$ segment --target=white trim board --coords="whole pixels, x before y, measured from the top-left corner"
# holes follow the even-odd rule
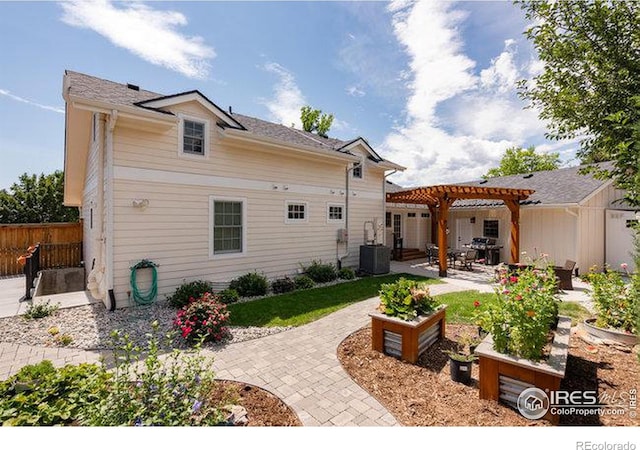
[[[114,179],[120,180],[193,186],[218,187],[225,188],[278,192],[285,192],[289,194],[323,195],[332,196],[338,199],[344,198],[345,194],[344,187],[319,186],[277,183],[273,182],[238,178],[223,177],[188,173],[137,168],[122,166],[113,166]],[[351,190],[360,198],[378,200],[382,198],[382,193]]]

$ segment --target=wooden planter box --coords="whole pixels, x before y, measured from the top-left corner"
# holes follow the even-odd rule
[[[415,364],[421,354],[435,342],[445,336],[446,305],[442,305],[439,309],[427,316],[420,316],[413,320],[406,321],[377,312],[368,314],[372,320],[372,349],[411,363]]]
[[[536,387],[544,390],[555,391],[559,390],[561,381],[565,375],[569,344],[571,325],[571,318],[560,316],[549,356],[547,361],[536,362],[507,355],[494,351],[492,336],[488,335],[476,349],[476,354],[479,358],[479,376],[480,398],[490,400],[501,401],[517,409],[517,399],[521,392],[530,387]],[[543,418],[554,424],[558,424],[559,416],[552,414],[550,409]]]

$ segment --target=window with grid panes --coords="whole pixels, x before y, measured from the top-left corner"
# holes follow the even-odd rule
[[[213,254],[239,253],[243,251],[243,206],[242,202],[236,201],[230,201],[214,200]]]

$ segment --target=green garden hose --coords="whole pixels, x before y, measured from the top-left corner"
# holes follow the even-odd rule
[[[137,305],[148,305],[154,302],[157,296],[157,265],[149,260],[143,260],[131,267],[130,283],[132,291],[132,295],[133,299]],[[138,287],[136,278],[138,269],[143,269],[146,268],[152,268],[152,280],[150,288],[145,291],[140,291]]]

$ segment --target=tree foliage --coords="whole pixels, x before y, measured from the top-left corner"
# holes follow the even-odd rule
[[[19,181],[11,186],[8,190],[4,189],[0,190],[0,223],[40,223],[63,222],[78,222],[78,208],[63,206],[64,176],[63,171],[57,171],[52,174],[44,175],[29,174],[25,173],[19,177]]]
[[[548,136],[553,139],[580,138],[581,144],[578,154],[583,164],[611,160],[614,168],[610,170],[596,170],[596,177],[613,179],[618,187],[630,190],[627,199],[632,205],[640,205],[638,193],[640,144],[638,133],[640,111],[637,96],[640,91],[640,2],[631,1],[579,0],[557,1],[517,1],[532,25],[525,33],[536,49],[540,59],[544,64],[544,71],[533,79],[520,81],[519,94],[541,110],[541,118],[548,120],[550,128]]]
[[[490,178],[494,177],[528,173],[532,172],[558,169],[560,162],[559,153],[537,153],[535,147],[531,146],[525,150],[521,147],[512,147],[507,149],[500,162],[499,167],[490,169],[482,178]]]
[[[322,137],[326,137],[331,126],[334,118],[333,114],[323,114],[321,110],[312,108],[309,106],[303,106],[301,109],[301,120],[304,131],[311,132],[315,132]]]

